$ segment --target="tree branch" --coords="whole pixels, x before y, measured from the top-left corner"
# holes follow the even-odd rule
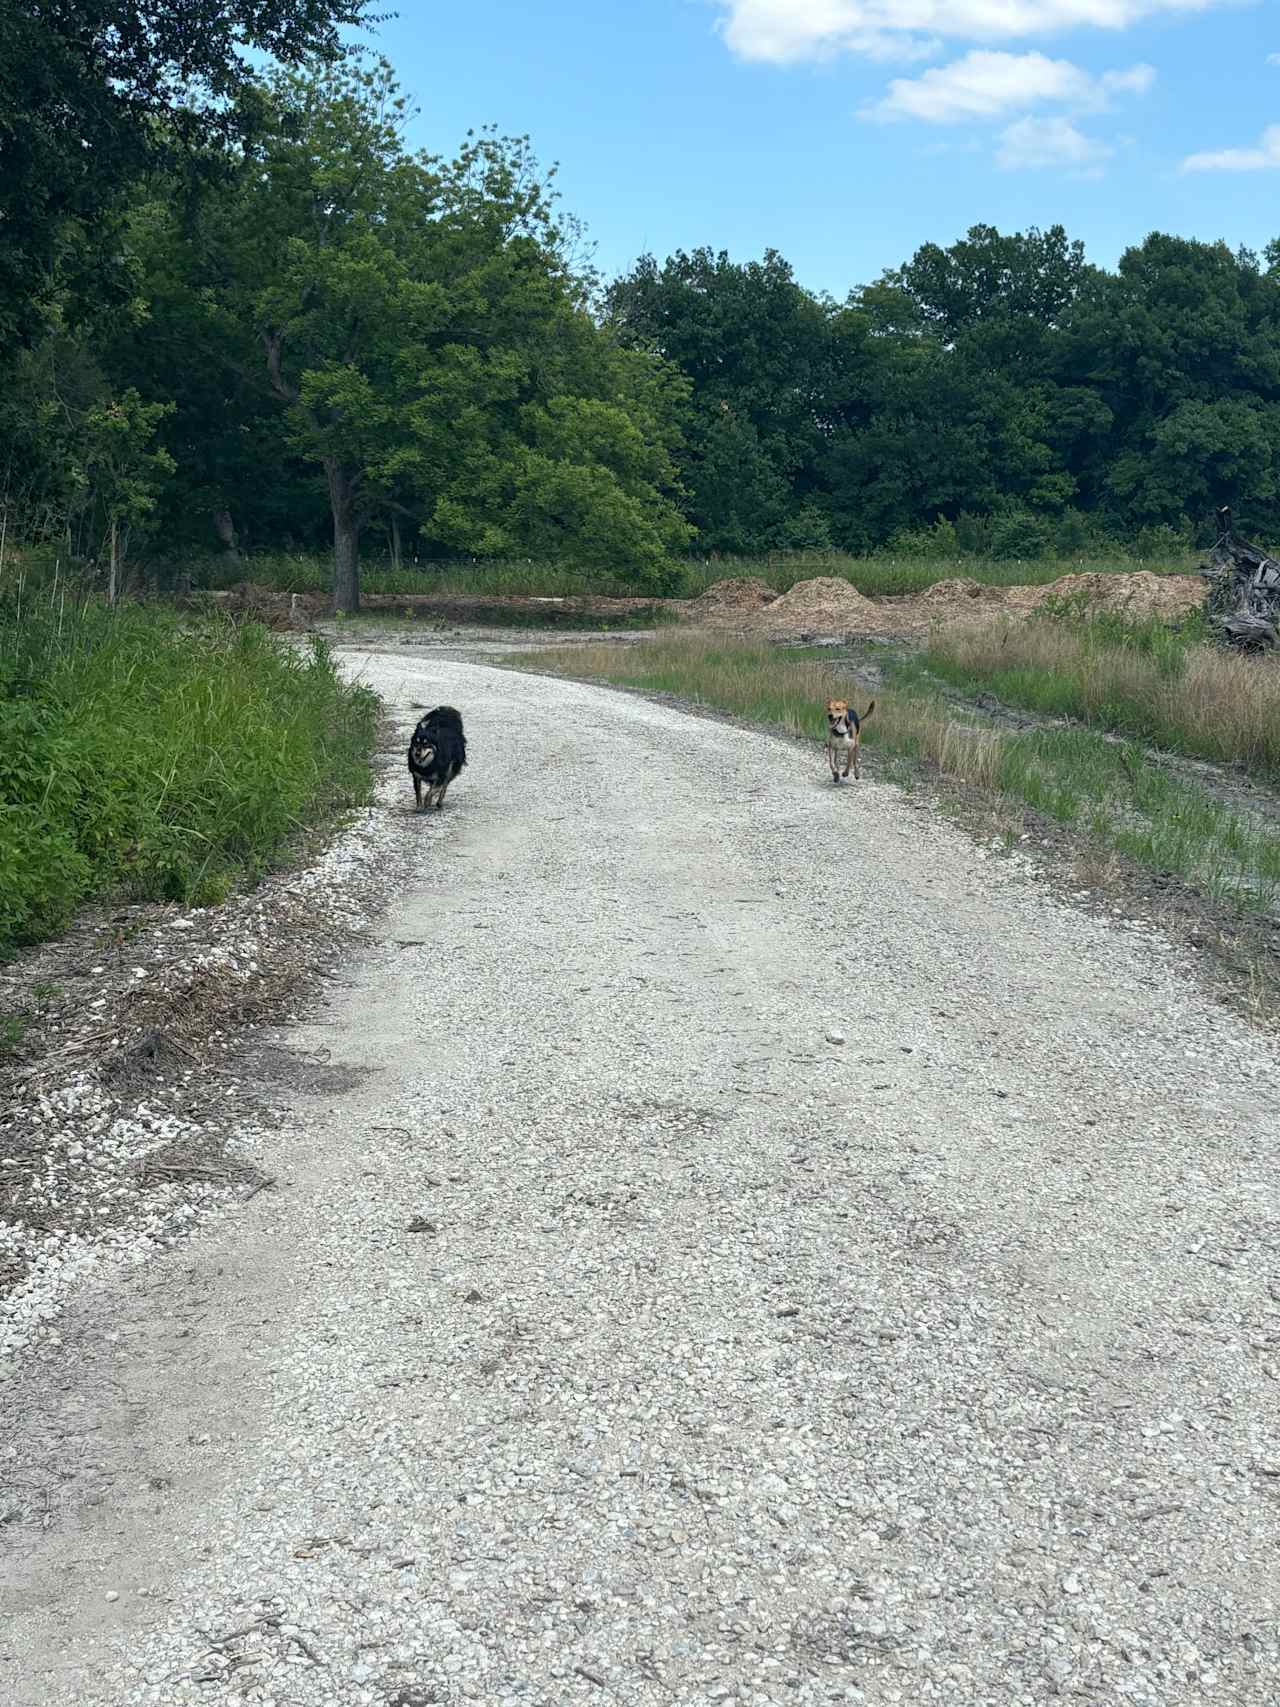
[[[277,397],[289,403],[296,402],[299,394],[296,389],[288,385],[283,376],[281,362],[284,332],[280,329],[262,334],[267,361],[268,372],[272,390]]]

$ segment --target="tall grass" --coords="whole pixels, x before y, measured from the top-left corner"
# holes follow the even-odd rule
[[[56,932],[85,898],[108,893],[206,903],[221,898],[239,877],[261,871],[300,825],[368,796],[377,713],[375,696],[341,682],[322,644],[303,657],[259,627],[216,623],[186,624],[155,607],[106,607],[52,584],[33,592],[12,582],[0,594],[0,953]]]
[[[860,557],[835,551],[783,552],[762,556],[693,559],[680,564],[675,596],[694,597],[722,579],[753,575],[783,593],[798,582],[821,576],[847,579],[869,598],[917,595],[940,580],[964,576],[992,586],[1046,585],[1068,574],[1132,571],[1143,567],[1159,573],[1191,573],[1196,560],[1192,553],[1174,552],[1154,561],[1131,557],[1118,549],[1104,553],[1018,560],[962,555],[951,558],[886,552]],[[369,557],[362,570],[362,586],[367,593],[551,597],[628,597],[645,591],[603,565],[589,572],[544,560],[462,561],[408,564],[395,571],[385,559]],[[224,558],[190,559],[185,565],[197,586],[225,589],[245,579],[284,592],[329,591],[332,579],[331,559],[323,555],[276,553],[231,560]]]
[[[1051,716],[1074,717],[1090,725],[1203,759],[1238,764],[1263,777],[1280,779],[1280,666],[1270,660],[1247,658],[1207,645],[1197,624],[1173,631],[1158,622],[1126,623],[1111,616],[1074,621],[1051,617],[1014,624],[1004,622],[954,626],[933,634],[923,662],[929,671],[966,692],[989,691],[1006,702]]]
[[[864,743],[900,758],[928,763],[941,776],[1038,811],[1153,870],[1174,875],[1202,892],[1250,909],[1275,907],[1280,886],[1280,836],[1222,805],[1194,781],[1181,781],[1145,761],[1142,747],[1079,728],[1007,734],[951,710],[935,691],[877,691],[877,711],[864,730]],[[676,632],[626,647],[578,646],[538,652],[535,668],[677,696],[798,737],[825,737],[824,703],[830,697],[868,698],[846,670],[822,660],[792,657],[766,645]],[[530,668],[528,657],[514,657],[512,664]]]

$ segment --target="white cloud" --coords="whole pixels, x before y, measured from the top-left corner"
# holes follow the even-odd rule
[[[932,123],[952,123],[994,118],[1048,103],[1058,103],[1080,111],[1103,111],[1114,94],[1146,92],[1156,77],[1151,66],[1141,65],[1095,78],[1069,61],[1052,59],[1040,53],[1015,54],[979,49],[944,67],[931,69],[915,79],[893,79],[886,96],[865,111],[864,116],[879,119],[913,118]]]
[[[1095,175],[1115,151],[1110,145],[1083,133],[1067,119],[1059,116],[1027,117],[1011,125],[1002,133],[996,157],[999,165],[1007,169],[1063,168]]]
[[[1280,168],[1280,125],[1272,125],[1265,130],[1257,146],[1250,148],[1237,148],[1196,153],[1184,158],[1181,168],[1182,172],[1214,171],[1251,171]]]
[[[1272,53],[1267,56],[1266,63],[1270,65],[1280,65],[1280,53]]]
[[[721,14],[723,36],[733,53],[744,60],[784,64],[824,58],[841,52],[882,59],[900,53],[919,55],[930,37],[987,42],[1027,40],[1081,27],[1120,30],[1148,16],[1163,12],[1201,12],[1231,0],[715,0]]]

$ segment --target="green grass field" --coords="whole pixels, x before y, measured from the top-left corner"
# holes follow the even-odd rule
[[[265,870],[299,828],[368,798],[378,713],[375,696],[341,682],[322,644],[303,657],[260,627],[215,621],[185,622],[160,608],[121,605],[112,610],[56,582],[30,587],[11,577],[0,592],[0,954],[55,933],[87,898],[116,895],[206,903],[220,899],[238,881]]]

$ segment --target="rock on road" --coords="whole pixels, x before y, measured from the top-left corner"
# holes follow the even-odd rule
[[[384,786],[396,846],[412,848],[414,873],[328,1005],[283,1040],[348,1070],[340,1095],[296,1095],[269,1161],[282,1183],[172,1255],[98,1286],[77,1308],[82,1346],[113,1340],[111,1402],[79,1423],[80,1451],[106,1468],[96,1502],[42,1534],[0,1529],[0,1696],[17,1707],[138,1702],[406,1707],[429,1703],[1032,1703],[1273,1704],[1280,1695],[1280,1220],[1275,1164],[1280,1105],[1272,1044],[1203,1000],[1160,935],[1091,919],[886,784],[831,788],[821,754],[608,691],[400,654],[351,658],[411,726],[413,700],[463,709],[472,759],[441,815],[416,819],[399,765]]]

